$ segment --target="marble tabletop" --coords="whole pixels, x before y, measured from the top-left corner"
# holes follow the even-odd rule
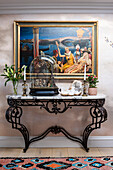
[[[106,96],[104,94],[100,94],[91,96],[92,95],[84,96],[63,96],[60,94],[53,96],[33,96],[27,95],[29,96],[15,95],[6,95],[6,98],[9,99],[26,99],[24,100],[29,99],[105,99]]]

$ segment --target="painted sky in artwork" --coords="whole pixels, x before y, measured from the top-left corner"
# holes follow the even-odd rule
[[[33,28],[31,27],[21,27],[20,30],[20,40],[31,39],[33,39]]]
[[[79,27],[40,27],[39,30],[39,39],[43,40],[48,39],[54,39],[66,37],[77,37],[77,33],[76,31],[81,28]],[[31,39],[33,39],[33,28],[31,27],[21,27],[20,30],[20,40]],[[89,37],[89,32],[90,32],[92,36],[92,28],[90,27],[81,27],[84,31],[83,37]]]
[[[77,33],[76,31],[81,28],[79,27],[41,27],[43,28],[39,28],[39,39],[51,39],[67,37],[77,37]],[[91,27],[83,28],[82,26],[82,28],[84,31],[83,37],[89,37],[89,33],[90,31],[92,35],[92,29]]]

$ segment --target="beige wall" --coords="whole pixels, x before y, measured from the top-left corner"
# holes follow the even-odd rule
[[[98,71],[99,82],[98,89],[98,93],[104,93],[106,96],[106,102],[105,107],[108,112],[108,119],[102,126],[102,128],[92,133],[92,135],[99,136],[97,135],[104,136],[113,136],[113,103],[113,63],[113,48],[110,43],[105,41],[105,37],[109,37],[109,41],[113,41],[113,15],[107,14],[108,15],[100,14],[93,14],[89,15],[85,14],[84,15],[76,14],[54,14],[56,15],[50,14],[39,14],[35,15],[0,15],[0,69],[0,73],[2,72],[3,68],[6,63],[9,65],[13,64],[13,21],[16,20],[37,20],[35,21],[42,20],[53,21],[57,20],[66,21],[79,21],[77,20],[84,21],[99,21],[99,28],[98,61],[99,66]],[[89,111],[87,107],[83,108],[76,108],[69,110],[64,114],[60,115],[52,115],[46,112],[44,109],[40,110],[36,107],[32,108],[27,107],[23,109],[24,113],[22,117],[22,122],[27,126],[30,131],[30,135],[36,135],[41,133],[47,128],[52,125],[58,124],[63,126],[67,129],[73,134],[78,135],[82,134],[83,127],[85,127],[90,120]],[[8,87],[4,87],[4,81],[2,77],[0,77],[0,136],[16,136],[21,134],[17,131],[11,129],[11,125],[5,119],[5,112],[8,107],[5,95],[13,93],[11,82],[6,86]],[[65,82],[65,88],[69,87],[69,86],[72,81],[68,82],[69,81],[58,81],[58,86],[63,88]],[[19,86],[19,93],[21,93],[21,83]]]

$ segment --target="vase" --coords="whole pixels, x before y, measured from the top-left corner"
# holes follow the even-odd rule
[[[18,95],[17,94],[18,82],[17,81],[15,82],[11,82],[13,83],[13,87],[14,95]]]
[[[88,94],[91,95],[97,95],[97,88],[88,88]]]

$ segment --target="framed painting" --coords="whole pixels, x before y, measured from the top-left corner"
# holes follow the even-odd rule
[[[98,22],[96,21],[63,21],[65,22],[59,21],[14,21],[14,64],[16,69],[22,67],[22,65],[27,65],[27,77],[29,78],[30,73],[29,72],[30,63],[31,63],[33,59],[40,56],[40,55],[47,56],[50,58],[54,59],[53,73],[55,78],[58,79],[83,79],[84,73],[84,68],[86,64],[86,75],[93,74],[97,75],[98,77]]]

